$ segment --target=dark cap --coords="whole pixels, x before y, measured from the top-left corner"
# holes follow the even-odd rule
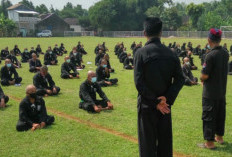
[[[211,39],[213,41],[220,41],[221,40],[222,32],[220,29],[212,28],[212,30],[211,28],[208,36],[210,40]]]

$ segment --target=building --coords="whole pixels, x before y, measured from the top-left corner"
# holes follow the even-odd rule
[[[12,6],[8,8],[7,7],[8,13],[8,18],[15,22],[18,28],[18,33],[20,33],[23,37],[28,36],[34,36],[35,30],[35,25],[39,20],[40,22],[40,18],[38,18],[39,13],[29,8],[22,4],[17,4]]]
[[[44,14],[40,15],[41,20],[36,24],[36,31],[39,32],[43,30],[51,30],[54,37],[55,36],[64,36],[64,32],[66,31],[70,31],[70,27],[69,24],[68,24],[62,19],[57,15],[53,13],[47,13],[49,14]]]
[[[85,31],[83,29],[79,24],[79,22],[77,18],[65,18],[64,21],[70,25],[71,32],[72,31],[76,32],[80,32]]]

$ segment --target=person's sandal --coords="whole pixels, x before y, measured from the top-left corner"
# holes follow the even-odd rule
[[[216,148],[217,147],[209,148],[204,144],[206,143],[201,143],[196,145],[200,148],[212,150],[215,150]]]
[[[218,141],[215,137],[215,142],[216,142],[222,145],[224,144],[224,141],[222,140],[223,141],[219,140]]]

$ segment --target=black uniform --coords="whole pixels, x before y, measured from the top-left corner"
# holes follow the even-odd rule
[[[126,52],[122,52],[119,57],[120,63],[124,63],[125,58],[127,57],[127,53]]]
[[[58,62],[57,57],[55,53],[50,54],[49,52],[46,52],[44,56],[44,64],[47,65],[52,65],[52,63],[50,62],[55,61],[56,65]]]
[[[38,54],[36,50],[32,50],[30,51],[30,55],[31,57],[34,52],[37,56],[38,58],[39,56],[39,52]]]
[[[62,56],[63,54],[62,50],[61,52],[60,49],[57,47],[56,46],[53,50],[53,53],[59,56]]]
[[[1,60],[5,60],[8,55],[9,55],[9,51],[3,49],[1,52]]]
[[[21,54],[21,52],[19,48],[15,47],[13,50],[15,55],[16,56]]]
[[[153,38],[147,42],[145,47],[138,50],[136,54],[134,63],[135,67],[134,72],[134,78],[136,87],[138,91],[138,129],[140,152],[140,156],[148,157],[149,156],[167,157],[172,156],[172,133],[171,114],[164,115],[156,109],[156,105],[161,101],[156,98],[161,96],[165,96],[167,100],[167,104],[173,105],[176,98],[184,83],[184,79],[182,71],[178,57],[168,48],[166,46],[162,45],[159,38]]]
[[[38,59],[35,60],[35,62],[32,58],[29,62],[29,71],[31,72],[35,72],[39,71],[35,68],[39,67],[42,67],[41,61]]]
[[[112,85],[113,85],[117,84],[118,80],[119,79],[114,78],[116,79],[109,79],[110,77],[110,72],[107,73],[105,70],[105,68],[101,66],[98,66],[97,70],[96,68],[97,81],[100,86],[108,87],[107,86],[109,85],[104,82],[107,81],[108,81],[112,83]]]
[[[232,61],[228,63],[228,74],[231,75],[232,75]]]
[[[73,52],[70,52],[70,57],[69,55],[71,63],[76,67],[76,66],[81,67],[82,65],[82,54],[78,52],[76,54],[75,52],[75,56]]]
[[[43,50],[39,47],[37,47],[36,50],[36,54],[43,54],[42,51]]]
[[[134,43],[132,43],[131,47],[131,51],[132,49],[133,51],[136,46],[136,44]]]
[[[75,77],[80,74],[78,73],[75,66],[71,63],[64,62],[61,67],[61,78],[66,79],[70,78],[69,75],[73,75],[71,76]],[[69,71],[73,71],[73,73],[72,73]]]
[[[15,78],[15,84],[17,84],[21,83],[22,79],[23,78],[19,77],[17,72],[15,68],[12,66],[8,69],[7,66],[3,66],[1,69],[1,83],[3,86],[7,86],[11,85],[9,83],[9,81],[13,81]],[[14,77],[11,76],[14,75]]]
[[[6,58],[11,60],[11,63],[16,65],[19,66],[20,66],[20,65],[16,56],[11,54],[6,57]]]
[[[39,73],[38,73],[34,76],[33,81],[34,86],[38,89],[36,89],[37,91],[36,90],[37,95],[41,96],[45,96],[43,95],[47,94],[46,90],[53,90],[53,88],[56,88],[57,92],[57,94],[59,93],[60,89],[59,87],[55,86],[55,82],[53,81],[52,77],[49,73],[44,77]]]
[[[110,61],[108,60],[107,60],[107,68],[112,71],[110,72],[113,73],[116,71],[111,67]],[[100,65],[103,58],[101,60],[100,58],[99,65]]]
[[[232,44],[230,47],[230,55],[232,55]]]
[[[124,68],[129,70],[133,69],[132,65],[133,67],[133,58],[126,57],[128,58],[125,58],[124,62],[123,65],[124,63]]]
[[[104,57],[105,53],[100,53],[96,55],[95,60],[95,65],[98,66],[99,65],[99,61]]]
[[[21,62],[24,63],[28,62],[32,57],[30,53],[31,52],[27,52],[23,51],[25,52],[21,53]]]
[[[65,54],[67,54],[67,52],[64,46],[62,44],[59,49],[59,51]]]
[[[184,79],[185,77],[185,85],[190,86],[193,84],[190,82],[198,82],[198,78],[194,77],[191,70],[191,67],[185,64],[184,64],[182,68]]]
[[[5,95],[0,85],[0,99],[2,99],[3,98],[6,104],[9,100],[9,97]]]
[[[47,113],[46,109],[45,102],[42,98],[37,96],[34,104],[31,103],[28,97],[25,97],[21,102],[19,108],[19,120],[16,126],[17,131],[26,131],[32,128],[33,123],[39,123],[45,122],[47,126],[48,125],[51,125],[54,121],[55,120],[53,116],[48,116]]]
[[[203,93],[203,98],[202,102],[203,106],[203,115],[202,113],[203,127],[204,139],[208,141],[214,141],[215,135],[223,136],[224,134],[225,123],[226,101],[225,99],[227,82],[228,64],[229,56],[228,52],[220,46],[214,48],[207,54],[203,68],[202,73],[209,76],[209,77],[205,82],[204,80]]]
[[[108,106],[107,103],[109,100],[99,85],[100,84],[94,83],[89,83],[87,79],[86,81],[83,82],[80,87],[79,96],[81,100],[79,107],[85,110],[89,111],[94,112],[94,110],[93,106],[96,105],[101,105],[103,108]],[[103,100],[97,100],[96,95],[96,91],[102,99]]]

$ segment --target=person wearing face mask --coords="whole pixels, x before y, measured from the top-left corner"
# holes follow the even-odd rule
[[[133,62],[133,58],[129,52],[126,59],[125,57],[124,64],[123,62],[124,66],[124,70],[125,69],[129,70],[134,69]]]
[[[59,49],[59,51],[63,54],[67,54],[67,50],[65,48],[63,43],[61,43],[61,45]]]
[[[5,67],[4,65],[1,69],[1,84],[4,86],[15,85],[20,86],[20,84],[22,80],[21,76],[20,78],[16,70],[12,64],[10,60],[11,59],[6,59],[5,62]],[[11,76],[14,75],[14,77]]]
[[[16,130],[19,131],[25,131],[30,130],[34,131],[38,129],[42,129],[52,124],[55,120],[54,116],[47,115],[47,111],[46,109],[45,102],[42,97],[37,96],[36,93],[36,89],[34,85],[28,85],[26,88],[26,96],[21,102],[19,106],[19,119],[16,126]]]
[[[124,63],[124,61],[127,56],[126,48],[123,48],[123,52],[119,55],[119,59],[120,63]]]
[[[191,71],[191,65],[189,61],[189,58],[187,57],[184,58],[184,63],[182,67],[183,75],[185,79],[185,85],[190,86],[194,85],[198,85],[198,78],[193,76],[192,72]]]
[[[37,72],[41,70],[39,69],[43,66],[42,65],[39,59],[37,59],[37,56],[34,52],[32,55],[32,58],[29,62],[29,71],[32,72]]]
[[[9,51],[7,46],[6,48],[1,51],[1,60],[5,60],[6,58],[9,54]]]
[[[202,107],[202,111],[203,133],[205,143],[197,145],[202,148],[212,149],[216,149],[214,142],[221,144],[225,143],[223,138],[225,131],[226,107],[226,96],[227,80],[228,68],[229,54],[220,44],[222,37],[222,32],[220,29],[216,29],[212,28],[209,32],[208,39],[208,43],[210,47],[210,52],[206,56],[200,78],[203,84]]]
[[[14,49],[13,49],[15,57],[16,56],[22,55],[21,54],[21,52],[19,48],[18,49],[18,45],[15,45]]]
[[[70,55],[69,55],[71,63],[77,68],[75,69],[84,69],[85,67],[86,66],[82,64],[83,62],[82,58],[82,54],[79,52],[78,52],[76,47],[73,47],[73,49],[71,53],[70,51]]]
[[[31,58],[31,56],[27,48],[25,48],[23,52],[22,54],[21,52],[21,62],[23,63],[27,63]]]
[[[190,64],[191,66],[191,70],[197,70],[198,69],[197,65],[196,67],[193,61],[192,52],[190,51],[188,51],[187,56],[189,59]]]
[[[67,56],[63,59],[66,61],[62,64],[61,69],[61,78],[66,79],[75,79],[80,78],[76,68],[71,62],[69,57]],[[73,73],[70,72],[73,71]]]
[[[33,48],[35,47],[31,47],[30,54],[30,55],[32,59],[32,55],[34,52],[37,56],[38,57],[39,57],[39,53],[37,53],[37,51]]]
[[[41,46],[40,48],[40,44],[38,44],[36,48],[36,54],[44,54],[42,51]]]
[[[41,96],[45,96],[56,95],[60,92],[60,88],[56,86],[54,80],[53,82],[52,76],[48,73],[48,69],[47,66],[42,66],[40,70],[41,71],[37,73],[33,78],[33,84],[35,85],[36,89],[36,91],[37,95]]]
[[[95,65],[98,66],[101,59],[104,57],[105,53],[102,52],[104,51],[100,49],[98,54],[96,55],[95,60]]]
[[[115,85],[117,84],[118,80],[117,78],[113,79],[110,79],[110,73],[108,68],[107,67],[107,61],[104,59],[102,59],[101,63],[96,70],[97,80],[97,84],[98,82],[100,86],[103,87],[103,86],[105,87]]]
[[[92,71],[89,71],[88,73],[87,80],[82,83],[80,87],[79,96],[81,100],[79,104],[79,108],[82,109],[86,110],[90,112],[96,112],[98,113],[102,111],[103,110],[112,110],[113,108],[113,106],[110,101],[102,90],[98,83],[96,83],[97,79],[96,77],[96,73]],[[102,100],[97,100],[96,95],[97,92]]]
[[[54,51],[52,52],[58,56],[62,56],[63,54],[60,50],[57,44],[56,44],[53,50]]]
[[[53,52],[50,46],[49,46],[47,51],[44,56],[44,64],[47,65],[57,65],[58,62],[56,54],[54,53]]]
[[[107,68],[108,68],[110,73],[114,73],[116,71],[111,67],[109,54],[105,54],[103,58],[101,59],[100,58],[99,65],[101,62],[101,60],[104,59],[107,61]]]
[[[11,50],[10,53],[6,58],[11,60],[12,65],[16,68],[21,68],[21,63],[20,63],[15,55],[14,50]]]

